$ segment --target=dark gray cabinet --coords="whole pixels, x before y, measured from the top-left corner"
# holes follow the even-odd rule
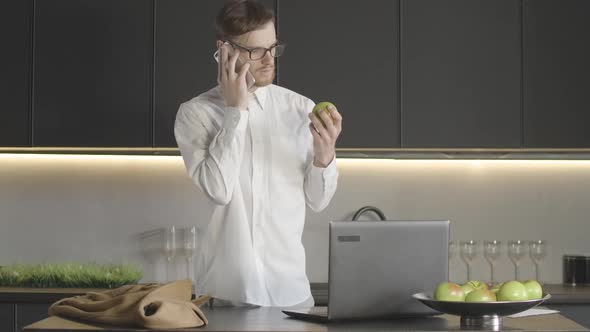
[[[16,331],[21,331],[23,327],[43,319],[49,317],[48,313],[48,309],[51,304],[35,303],[25,304],[16,304]]]
[[[519,0],[401,0],[401,108],[402,148],[518,148],[521,144],[521,9]]]
[[[35,25],[33,119],[33,146],[124,147],[152,146],[152,81],[153,59],[153,2],[141,0],[48,0],[35,2]]]
[[[288,45],[285,54],[277,60],[277,84],[309,97],[316,102],[333,101],[344,116],[343,131],[338,143],[341,148],[590,148],[590,132],[586,128],[590,120],[587,103],[590,86],[590,43],[585,42],[590,28],[590,0],[368,0],[360,4],[336,0],[262,0],[266,5],[276,10],[278,38]],[[211,54],[216,50],[214,20],[223,3],[218,0],[7,0],[0,12],[0,36],[4,46],[0,56],[0,95],[4,106],[0,116],[0,147],[176,147],[173,130],[174,122],[179,105],[215,86],[217,66]]]
[[[399,70],[398,66],[399,40],[399,2],[388,0],[366,0],[361,3],[337,0],[300,0],[296,1],[278,0],[279,26],[279,38],[288,45],[284,55],[278,61],[278,84],[311,98],[314,102],[329,101],[335,103],[343,117],[343,130],[337,146],[349,148],[394,148],[400,146],[399,105]]]
[[[590,148],[590,132],[587,127],[590,120],[588,101],[590,86],[590,44],[588,35],[590,30],[590,1],[582,0],[524,0],[524,125],[524,139],[525,147],[536,148]]]
[[[217,65],[213,57],[213,53],[216,49],[216,38],[214,24],[218,12],[224,3],[217,0],[156,0],[155,67],[155,147],[176,147],[173,128],[176,114],[181,103],[189,100],[217,85]],[[275,9],[275,1],[266,0],[262,2],[270,8]]]
[[[48,309],[51,304],[45,303],[20,303],[16,304],[10,303],[0,303],[0,331],[5,332],[16,332],[21,331],[23,327],[48,317]]]
[[[13,304],[0,303],[0,331],[5,331],[9,332],[14,331],[15,327],[15,305]]]
[[[209,0],[202,1],[180,0],[156,0],[155,104],[155,145],[161,147],[176,147],[173,129],[175,116],[180,104],[215,86],[217,74],[217,67],[212,55],[216,48],[216,43],[214,25],[215,16],[221,5],[219,1]]]
[[[31,49],[32,37],[31,33],[32,21],[32,0],[9,0],[2,2],[2,10],[0,10],[0,39],[2,43],[2,50],[0,54],[0,98],[2,102],[2,110],[0,114],[0,146],[22,147],[30,145],[30,85],[31,63]]]

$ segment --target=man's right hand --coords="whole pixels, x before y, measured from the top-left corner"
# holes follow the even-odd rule
[[[230,58],[228,54],[231,46],[224,43],[220,48],[220,57],[218,67],[218,78],[217,80],[221,90],[221,94],[224,99],[227,106],[231,107],[235,107],[241,110],[247,110],[248,104],[248,91],[245,76],[250,66],[249,62],[243,65],[239,73],[236,73],[235,69],[237,60],[240,52],[236,50]]]

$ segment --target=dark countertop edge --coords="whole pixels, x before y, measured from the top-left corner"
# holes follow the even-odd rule
[[[104,291],[105,289],[62,288],[45,289],[25,288],[16,288],[0,287],[0,303],[52,303],[63,298],[84,294],[93,291]],[[554,304],[590,304],[590,286],[574,287],[569,287],[558,284],[549,284],[544,287],[553,297],[544,303],[549,305]],[[316,306],[326,305],[328,298],[328,283],[311,283],[311,291],[314,298]]]
[[[559,294],[555,294],[557,295],[552,295],[552,298],[544,302],[543,305],[566,304],[583,304],[590,305],[590,295],[582,296],[575,296]]]
[[[52,303],[64,298],[84,294],[90,292],[100,292],[108,289],[84,288],[20,288],[0,287],[0,303]]]

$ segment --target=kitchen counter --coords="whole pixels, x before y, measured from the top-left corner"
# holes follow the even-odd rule
[[[447,331],[460,330],[459,318],[455,316],[443,315],[433,317],[390,320],[381,320],[329,323],[321,323],[309,322],[291,318],[282,313],[280,308],[265,307],[257,308],[220,307],[214,308],[202,307],[203,311],[209,321],[209,325],[201,328],[184,329],[180,331],[212,331],[261,332],[280,331],[287,332],[304,331],[308,332],[343,331]],[[590,331],[582,326],[558,314],[545,315],[504,319],[503,331]],[[50,317],[25,327],[23,331],[37,332],[82,331],[148,331],[148,330],[130,328],[124,329],[82,323],[58,317]],[[163,330],[149,330],[150,331],[165,331]]]
[[[0,303],[51,303],[63,298],[86,293],[90,291],[103,291],[106,289],[70,288],[18,288],[0,287]],[[548,305],[557,304],[590,304],[590,286],[567,287],[560,284],[548,284],[544,286],[545,291],[551,294],[553,297],[544,303]],[[311,283],[311,289],[317,306],[327,305],[328,284],[327,283]]]

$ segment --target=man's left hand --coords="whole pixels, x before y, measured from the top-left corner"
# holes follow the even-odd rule
[[[314,157],[313,166],[326,168],[328,166],[335,156],[335,147],[336,141],[342,130],[342,117],[334,106],[331,105],[326,108],[331,115],[324,111],[319,112],[322,122],[312,111],[308,115],[311,121],[309,126],[313,137]]]

